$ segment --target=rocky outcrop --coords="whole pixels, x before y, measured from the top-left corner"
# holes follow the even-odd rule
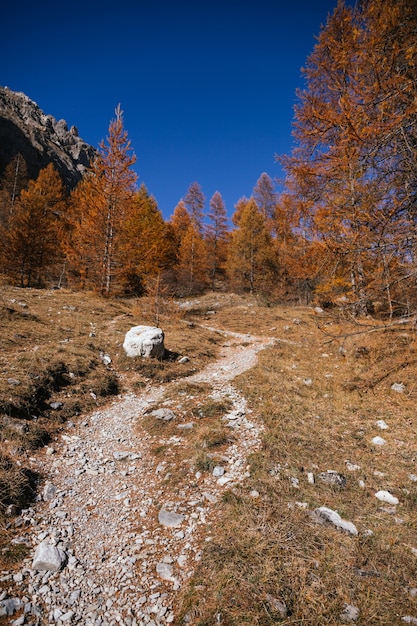
[[[10,91],[7,87],[0,87],[0,176],[13,157],[19,153],[25,158],[29,178],[36,178],[40,170],[52,162],[56,167],[67,187],[72,189],[80,179],[96,153],[95,149],[80,138],[77,130],[74,126],[69,129],[65,120],[56,120],[53,116],[45,114],[36,103],[23,93]]]

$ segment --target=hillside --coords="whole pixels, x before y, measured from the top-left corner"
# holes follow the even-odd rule
[[[414,434],[416,347],[414,323],[384,325],[368,317],[360,321],[339,318],[339,313],[304,307],[266,306],[256,299],[213,294],[178,304],[167,302],[157,313],[150,299],[109,301],[68,291],[19,290],[7,287],[2,290],[2,473],[0,477],[3,502],[35,493],[11,515],[3,517],[0,607],[16,608],[2,623],[27,623],[240,625],[245,624],[394,624],[417,619],[415,512],[416,483]],[[121,348],[125,332],[134,324],[153,323],[158,312],[170,358],[163,362],[129,360]],[[51,574],[31,569],[35,549],[44,539],[66,552],[63,571]],[[15,492],[3,497],[5,471],[14,481]]]

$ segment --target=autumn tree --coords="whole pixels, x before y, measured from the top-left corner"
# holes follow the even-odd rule
[[[208,283],[207,249],[203,235],[203,223],[205,200],[204,195],[199,184],[195,182],[190,185],[184,198],[177,206],[171,220],[178,244],[178,249],[176,269],[178,288],[180,292],[189,294],[203,289]]]
[[[68,239],[68,249],[70,262],[79,274],[82,286],[92,287],[104,295],[108,295],[120,288],[119,280],[121,269],[121,244],[127,209],[135,192],[136,174],[131,168],[136,161],[123,122],[123,113],[119,105],[115,111],[116,117],[110,122],[107,142],[101,142],[99,153],[89,170],[77,187],[72,197],[73,217],[73,226]]]
[[[175,264],[175,242],[173,230],[170,224],[165,222],[154,197],[149,194],[143,183],[139,189],[132,197],[126,209],[124,222],[120,238],[120,262],[121,266],[119,279],[125,293],[135,293],[139,295],[145,291],[150,278],[158,277],[158,285],[162,286],[164,272]]]
[[[28,188],[21,191],[19,199],[14,203],[13,210],[8,219],[7,229],[4,225],[0,226],[0,233],[2,244],[1,260],[3,271],[12,277],[20,287],[41,286],[46,282],[56,279],[58,270],[56,266],[63,261],[63,254],[61,248],[61,228],[66,206],[65,194],[61,178],[53,165],[50,164],[40,172],[36,181],[30,181]]]
[[[183,201],[185,206],[187,209],[195,228],[201,232],[203,228],[203,222],[205,202],[205,197],[198,182],[193,182],[188,189]]]
[[[392,175],[404,161],[399,156],[401,135],[404,155],[413,143],[412,136],[415,126],[409,105],[407,115],[402,115],[403,99],[402,91],[413,92],[417,81],[405,77],[408,70],[415,78],[415,46],[409,36],[405,50],[396,44],[393,34],[405,20],[399,11],[394,10],[396,3],[368,0],[353,8],[340,1],[321,32],[317,43],[304,68],[306,88],[298,93],[299,101],[295,110],[294,135],[297,143],[291,156],[280,159],[288,173],[287,192],[295,195],[304,210],[304,223],[310,227],[312,240],[320,239],[319,249],[327,254],[328,261],[321,279],[329,292],[333,281],[338,290],[343,283],[346,296],[353,301],[357,313],[366,313],[375,295],[374,271],[377,266],[398,265],[394,258],[398,251],[407,217],[397,200],[405,195],[400,188],[398,175]],[[403,7],[412,5],[404,0]],[[410,34],[409,24],[405,30]]]
[[[176,206],[174,210],[173,214],[170,219],[170,223],[174,234],[178,250],[180,245],[191,223],[191,219],[183,200],[180,200]]]
[[[27,188],[29,180],[28,178],[26,161],[22,155],[18,152],[6,167],[0,182],[0,224],[6,227],[13,210],[22,190]]]
[[[228,254],[227,270],[232,288],[253,293],[271,293],[277,269],[275,256],[266,218],[253,198],[237,204],[238,217],[233,220],[237,227],[232,231]]]
[[[210,222],[206,228],[206,233],[205,237],[207,249],[209,271],[212,284],[216,278],[223,279],[225,274],[225,267],[227,255],[227,247],[229,239],[226,208],[222,196],[217,190],[213,195],[210,201],[210,211],[208,215]]]
[[[275,186],[269,175],[264,172],[259,177],[253,190],[253,196],[260,210],[263,214],[265,218],[272,220],[275,215],[275,210],[277,202],[277,194],[275,190]]]
[[[178,293],[182,295],[195,293],[204,289],[208,284],[208,264],[206,243],[201,233],[195,223],[191,221],[188,228],[181,241],[178,253],[178,260],[175,268],[177,276]]]

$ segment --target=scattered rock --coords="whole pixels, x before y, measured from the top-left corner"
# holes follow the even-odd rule
[[[377,426],[382,430],[387,430],[389,427],[384,420],[381,419],[376,422]]]
[[[130,329],[126,334],[123,347],[128,357],[153,357],[161,359],[163,358],[165,353],[164,342],[164,332],[159,328],[148,326],[137,326]]]
[[[58,410],[62,409],[64,405],[62,402],[58,401],[54,401],[49,404],[50,408],[54,410]]]
[[[343,610],[340,615],[340,618],[343,623],[349,623],[354,622],[359,618],[360,612],[358,608],[352,605],[346,603]]]
[[[273,611],[279,614],[282,619],[285,619],[288,615],[288,610],[286,604],[282,601],[276,598],[270,594],[266,594],[266,599],[269,605]]]
[[[156,571],[160,578],[167,581],[174,582],[173,571],[173,566],[167,563],[163,562],[158,562],[156,565]]]
[[[391,385],[391,390],[392,390],[398,393],[403,393],[405,390],[405,385],[402,383],[395,383]]]
[[[65,562],[66,558],[64,551],[52,545],[47,540],[43,540],[38,546],[35,553],[32,565],[32,570],[43,571],[50,571],[54,572],[59,571]]]
[[[186,363],[190,361],[189,357],[185,356],[178,358],[178,363],[181,364],[182,364]]]
[[[319,523],[333,526],[342,531],[354,536],[355,536],[359,533],[353,523],[343,520],[337,512],[330,509],[326,507],[319,507],[314,510],[313,515],[314,519]]]
[[[402,618],[401,616],[401,621],[408,624],[417,624],[417,618],[412,616],[403,616]]]
[[[346,480],[345,476],[333,470],[328,470],[319,474],[318,473],[318,478],[324,483],[342,488],[346,488]]]
[[[375,445],[381,446],[385,444],[386,442],[386,440],[379,436],[377,436],[372,439],[372,443]]]
[[[175,528],[181,526],[185,518],[185,516],[181,514],[176,514],[178,513],[168,511],[164,509],[161,509],[158,514],[158,520],[161,525],[171,528]]]
[[[47,482],[44,487],[43,492],[43,497],[44,501],[50,501],[54,499],[55,498],[57,489],[56,488],[52,483],[48,482]]]
[[[168,422],[169,421],[173,420],[175,417],[175,413],[170,409],[162,407],[163,408],[156,409],[152,411],[151,411],[150,415],[155,418],[161,420]]]
[[[106,366],[110,365],[112,361],[111,356],[106,353],[100,352],[100,358],[103,364]]]
[[[399,500],[389,492],[387,491],[381,490],[374,494],[376,498],[381,501],[392,505],[395,505],[399,504]]]

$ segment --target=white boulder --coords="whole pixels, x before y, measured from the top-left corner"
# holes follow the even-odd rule
[[[144,357],[150,357],[163,358],[165,352],[164,343],[164,334],[162,329],[155,327],[142,325],[131,328],[126,334],[123,347],[128,357],[135,357],[139,356]]]

